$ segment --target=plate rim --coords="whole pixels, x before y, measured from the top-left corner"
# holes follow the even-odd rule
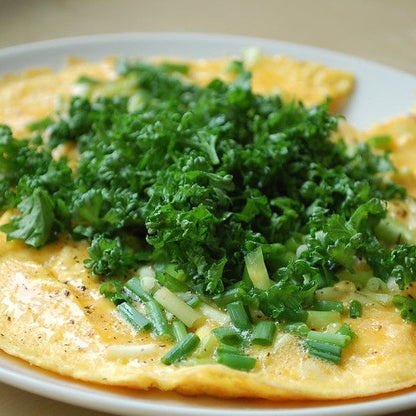
[[[40,381],[33,378],[28,380],[24,373],[18,374],[3,367],[0,361],[0,380],[6,384],[52,399],[92,409],[109,412],[118,412],[123,411],[125,415],[135,414],[139,411],[143,411],[148,415],[159,415],[166,412],[173,415],[188,415],[195,414],[199,416],[212,415],[222,415],[225,409],[230,415],[244,415],[248,416],[261,415],[321,416],[335,414],[340,415],[351,415],[380,414],[409,409],[416,407],[416,392],[400,394],[391,397],[372,400],[368,400],[345,404],[289,409],[285,408],[250,410],[227,408],[203,408],[181,404],[172,407],[172,404],[145,402],[130,397],[124,398],[105,397],[100,404],[92,403],[88,398],[94,392],[74,390],[76,394],[69,397],[62,397],[62,387],[53,382],[53,378],[49,381]],[[234,35],[224,35],[216,33],[186,32],[128,32],[124,33],[111,33],[65,37],[44,40],[5,47],[0,49],[0,64],[5,60],[21,56],[28,53],[32,54],[50,49],[64,49],[75,44],[93,45],[99,43],[104,43],[109,40],[123,42],[151,41],[155,39],[177,42],[183,41],[195,43],[202,42],[223,42],[232,44],[233,49],[238,45],[260,44],[275,49],[280,46],[285,50],[306,50],[310,54],[317,56],[316,61],[328,56],[335,57],[340,61],[347,61],[354,60],[357,64],[395,75],[410,79],[416,84],[416,76],[408,72],[387,65],[350,54],[303,44],[258,37]],[[125,408],[120,410],[120,401],[125,402]],[[75,389],[77,384],[75,380],[70,382]]]
[[[93,43],[116,39],[120,41],[129,40],[145,40],[162,39],[168,41],[176,41],[180,40],[189,41],[216,41],[225,40],[229,42],[241,43],[243,41],[248,44],[251,43],[261,43],[274,48],[279,45],[285,48],[302,48],[307,49],[314,53],[325,55],[329,53],[333,56],[342,59],[350,60],[352,58],[357,62],[376,67],[389,71],[393,71],[407,77],[416,78],[416,74],[378,61],[367,59],[355,54],[343,52],[333,49],[320,47],[312,45],[288,41],[257,36],[253,36],[229,34],[196,32],[192,31],[187,32],[181,31],[155,31],[153,32],[116,32],[100,33],[87,35],[65,36],[12,45],[0,48],[0,60],[9,55],[15,55],[31,51],[67,46],[76,43]]]
[[[391,412],[397,412],[411,409],[416,406],[416,391],[403,393],[397,392],[388,397],[362,398],[352,399],[351,403],[345,403],[337,404],[336,400],[328,402],[328,405],[321,405],[309,407],[278,407],[279,401],[276,401],[276,408],[242,409],[224,406],[204,406],[186,403],[189,397],[178,395],[179,400],[161,402],[157,399],[145,400],[141,398],[126,396],[112,392],[103,392],[105,385],[101,388],[71,379],[61,379],[51,372],[31,365],[18,358],[8,356],[11,361],[18,360],[17,365],[24,367],[24,372],[18,373],[2,367],[0,360],[0,381],[7,385],[47,398],[72,405],[113,414],[118,414],[127,416],[139,414],[149,416],[159,416],[163,414],[174,416],[223,416],[225,410],[229,416],[334,416],[352,416],[381,415]],[[91,395],[99,394],[100,403],[91,401]],[[62,396],[62,391],[68,387],[74,389],[69,394]],[[227,399],[212,399],[217,402],[227,403]],[[25,372],[34,373],[32,378],[27,376]],[[7,354],[0,351],[3,360]],[[145,395],[149,392],[139,392]]]

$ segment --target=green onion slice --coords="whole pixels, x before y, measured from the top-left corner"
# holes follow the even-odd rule
[[[168,338],[173,340],[174,336],[171,328],[167,320],[165,315],[160,306],[154,299],[148,301],[145,305],[147,316],[152,323],[153,324],[154,332],[157,336],[162,337],[164,336]]]
[[[174,337],[176,340],[178,342],[184,338],[187,334],[187,331],[185,326],[182,322],[178,320],[174,320],[172,323],[172,328],[174,336]]]
[[[117,311],[139,332],[145,329],[146,330],[151,329],[152,324],[149,320],[130,304],[127,302],[125,302],[120,304],[116,307]]]
[[[240,345],[243,340],[243,338],[241,334],[235,330],[231,328],[227,327],[219,327],[214,329],[213,328],[212,332],[220,342],[221,342],[228,345]]]
[[[306,344],[310,355],[317,357],[324,360],[329,361],[333,363],[338,365],[341,360],[341,354],[342,348],[338,345],[332,344],[330,343],[311,340],[306,340]]]
[[[196,349],[200,341],[199,337],[193,333],[188,333],[185,337],[180,340],[176,345],[161,358],[162,363],[169,365],[175,363],[184,359],[185,358]]]
[[[332,333],[313,331],[309,331],[307,338],[308,340],[312,340],[337,345],[341,347],[344,347],[349,344],[351,340],[349,336],[347,335],[342,334],[338,333]]]
[[[256,360],[255,358],[237,354],[223,353],[218,355],[218,363],[222,364],[234,369],[242,371],[249,371],[254,368],[256,364]]]
[[[231,320],[235,327],[241,330],[246,330],[250,329],[252,325],[250,321],[244,306],[241,301],[236,301],[227,305],[227,312],[229,313]]]
[[[339,314],[343,314],[344,310],[344,307],[342,302],[327,300],[318,300],[313,303],[312,308],[317,311],[335,311],[341,313]]]
[[[134,277],[132,278],[126,282],[125,287],[127,289],[133,293],[135,295],[141,300],[145,302],[149,301],[153,299],[150,294],[145,291],[142,287],[141,282],[139,277]]]
[[[274,322],[265,320],[263,321],[259,321],[254,328],[253,333],[251,339],[252,343],[257,345],[268,346],[272,345],[274,336],[276,330],[276,326]]]
[[[358,300],[354,300],[350,303],[349,310],[349,317],[350,317],[354,319],[358,318],[362,316],[362,305]]]

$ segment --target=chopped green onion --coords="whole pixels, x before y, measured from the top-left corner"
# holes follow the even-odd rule
[[[149,265],[145,266],[143,266],[139,268],[138,273],[140,280],[141,286],[145,292],[149,293],[153,293],[153,292],[157,286],[156,273],[153,267]]]
[[[349,336],[347,335],[342,334],[338,333],[333,333],[321,332],[310,330],[307,336],[307,340],[312,340],[321,342],[334,344],[340,346],[340,347],[344,347],[349,344],[351,340]]]
[[[310,355],[332,362],[335,364],[339,364],[341,359],[341,355],[342,349],[339,345],[323,342],[311,340],[306,340],[306,344]]]
[[[201,300],[198,295],[192,294],[186,301],[187,304],[193,308],[197,307],[198,306],[201,304]]]
[[[349,317],[355,319],[362,316],[362,305],[358,300],[354,300],[350,303],[349,310]]]
[[[138,277],[134,277],[132,278],[126,282],[125,287],[127,289],[142,300],[144,303],[153,299],[151,295],[144,290],[141,284],[140,278]]]
[[[194,309],[183,301],[175,294],[165,287],[162,287],[154,293],[154,298],[168,311],[174,315],[180,320],[188,327],[192,327],[202,316],[198,311]]]
[[[344,308],[343,303],[338,301],[324,300],[319,300],[314,302],[313,303],[312,308],[317,311],[336,311],[340,313],[341,314],[343,314],[344,310]]]
[[[243,340],[243,338],[241,334],[235,330],[231,328],[227,327],[220,327],[213,329],[212,332],[219,341],[225,344],[230,345],[236,345],[240,344]]]
[[[221,354],[225,353],[232,354],[241,355],[245,355],[243,350],[234,346],[223,344],[219,344],[216,350],[217,354],[221,355]]]
[[[194,353],[193,356],[200,359],[207,358],[211,358],[214,352],[214,351],[218,344],[218,340],[217,339],[212,333],[209,333],[208,335],[203,338]]]
[[[347,323],[344,323],[336,332],[336,333],[344,335],[346,335],[350,338],[350,342],[357,336],[356,334]]]
[[[221,325],[229,324],[230,320],[230,316],[226,313],[222,311],[215,307],[213,307],[202,301],[198,307],[198,309],[202,314],[202,315],[210,319],[215,321]]]
[[[260,246],[254,250],[248,253],[245,257],[245,262],[248,274],[255,288],[266,290],[271,286],[271,283],[268,272],[265,265],[262,250]]]
[[[152,322],[155,334],[160,337],[164,336],[170,339],[173,339],[173,335],[171,327],[170,327],[165,315],[158,303],[154,300],[149,300],[151,301],[146,302],[145,306],[148,318]]]
[[[340,313],[336,311],[313,311],[309,310],[307,313],[307,318],[306,322],[309,328],[318,329],[316,330],[325,329],[330,323],[336,323],[340,322]]]
[[[375,277],[371,277],[367,282],[366,287],[367,290],[374,292],[382,291],[387,289],[387,287],[386,283],[379,278]]]
[[[156,278],[161,285],[166,287],[173,292],[186,292],[190,289],[189,288],[184,282],[179,280],[174,276],[165,271],[161,272],[159,271],[157,272],[156,273]]]
[[[289,323],[284,326],[284,330],[285,330],[296,335],[305,336],[307,335],[310,330],[310,329],[306,323],[302,322],[295,322],[293,323]]]
[[[178,320],[174,320],[172,323],[172,328],[174,336],[177,342],[178,342],[182,339],[187,335],[187,331],[185,326],[182,322]]]
[[[337,274],[337,277],[342,281],[349,281],[353,283],[357,288],[361,288],[365,287],[367,283],[370,278],[374,277],[374,276],[373,272],[369,271],[359,271],[351,273],[350,271],[346,270],[343,271]],[[338,295],[339,297],[339,293],[338,291]],[[354,289],[356,288],[351,288]]]
[[[236,301],[227,305],[227,312],[229,313],[231,320],[235,327],[241,330],[245,330],[250,329],[252,325],[250,321],[244,306],[241,301]]]
[[[254,368],[256,364],[256,360],[255,358],[242,355],[238,354],[223,353],[218,356],[218,363],[228,366],[228,367],[242,371],[249,371]]]
[[[106,348],[106,353],[108,358],[113,359],[128,359],[152,355],[156,354],[159,347],[158,344],[153,343],[151,344],[138,345],[136,344],[121,344],[111,345]]]
[[[224,307],[228,304],[232,302],[240,299],[245,295],[247,295],[246,291],[242,288],[241,287],[237,287],[228,290],[223,293],[220,294],[213,297],[214,302],[220,307]]]
[[[384,306],[387,306],[392,304],[392,298],[393,298],[392,294],[388,293],[377,293],[366,289],[362,289],[359,293],[353,294],[357,301],[358,300],[365,304],[372,303],[377,303]]]
[[[176,345],[161,358],[162,363],[169,365],[182,360],[187,357],[190,353],[196,349],[200,341],[199,337],[193,333],[188,333],[185,337],[180,340]]]
[[[132,305],[127,302],[119,304],[116,308],[121,315],[139,332],[144,329],[148,330],[152,327],[152,323],[136,309]]]
[[[254,328],[253,333],[251,339],[252,343],[257,345],[268,346],[272,345],[274,336],[276,330],[276,326],[274,322],[265,320],[263,321],[259,321]]]
[[[177,266],[173,264],[169,264],[164,267],[163,272],[167,273],[168,274],[172,277],[179,281],[184,282],[186,279],[186,275],[184,271],[182,270],[177,270]]]

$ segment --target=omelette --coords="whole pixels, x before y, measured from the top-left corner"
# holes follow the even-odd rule
[[[399,303],[416,297],[416,284],[411,282],[400,288],[393,279],[381,280],[372,276],[368,264],[354,256],[353,272],[347,268],[337,273],[338,281],[332,285],[321,284],[314,292],[314,302],[338,305],[330,311],[310,311],[306,319],[296,319],[293,326],[284,319],[269,319],[259,306],[246,305],[249,327],[236,321],[227,302],[214,302],[213,298],[199,292],[195,303],[195,294],[182,290],[183,273],[173,272],[175,282],[158,280],[157,265],[143,264],[123,279],[106,280],[87,264],[91,255],[89,239],[74,238],[67,232],[38,247],[29,246],[22,238],[8,238],[7,227],[19,213],[17,206],[1,211],[0,223],[5,231],[0,234],[0,348],[6,353],[48,370],[83,381],[146,390],[176,391],[186,395],[207,395],[226,398],[247,397],[273,400],[338,399],[365,397],[407,388],[416,385],[416,324],[397,311]],[[8,74],[0,82],[0,124],[7,124],[15,137],[22,139],[32,134],[31,123],[67,112],[70,96],[87,94],[91,101],[102,95],[114,95],[119,87],[115,59],[109,58],[96,64],[73,58],[66,67],[57,73],[47,68],[32,69],[20,74]],[[251,85],[255,94],[280,94],[285,102],[301,101],[306,108],[330,99],[330,111],[339,112],[353,90],[354,78],[352,74],[313,63],[299,62],[286,57],[271,57],[255,54],[252,50],[245,58],[245,64],[251,73]],[[416,142],[416,118],[412,115],[391,120],[373,127],[367,132],[358,132],[341,119],[334,135],[355,146],[364,141],[376,139],[376,152],[388,149],[397,168],[391,174],[391,179],[407,188],[409,195],[415,192],[415,170],[411,154]],[[232,84],[236,73],[228,70],[231,58],[212,60],[169,60],[170,64],[180,72],[186,63],[186,82],[207,86],[215,78]],[[391,239],[396,244],[405,236],[409,244],[415,243],[416,205],[409,196],[404,200],[389,202],[389,213],[385,220],[394,222],[397,232]],[[257,290],[266,290],[274,285],[257,250],[247,250],[245,272]],[[71,170],[77,171],[79,153],[73,142],[62,142],[51,151],[55,160],[66,157]],[[163,316],[167,328],[158,330],[148,304]],[[251,324],[270,323],[266,336],[251,331]],[[317,342],[331,347],[326,353],[312,354]],[[334,364],[332,348],[342,351],[341,358]],[[297,245],[296,253],[299,258],[306,246]],[[137,313],[143,320],[141,326],[131,317]],[[166,58],[154,58],[155,65],[165,64]],[[339,312],[339,307],[349,309],[349,313]],[[218,329],[231,330],[221,336]]]

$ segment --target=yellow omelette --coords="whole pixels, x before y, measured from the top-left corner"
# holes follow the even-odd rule
[[[138,333],[117,314],[112,303],[100,294],[100,281],[82,263],[88,256],[86,242],[75,242],[67,235],[41,249],[30,248],[20,241],[6,241],[6,236],[0,232],[0,349],[39,367],[80,380],[108,385],[146,389],[172,390],[189,395],[203,394],[219,397],[243,397],[272,399],[338,399],[368,396],[407,388],[416,384],[416,325],[404,322],[394,307],[368,300],[361,319],[342,318],[358,336],[345,351],[339,366],[312,357],[298,343],[295,334],[279,333],[271,347],[250,346],[248,352],[257,358],[256,367],[249,374],[214,363],[191,365],[193,361],[167,366],[160,362],[161,357],[172,348],[173,342],[158,339],[146,332]],[[0,82],[0,122],[10,125],[16,136],[25,136],[27,123],[52,114],[59,100],[63,102],[76,91],[76,80],[82,75],[103,79],[115,79],[114,59],[110,58],[98,63],[90,63],[74,59],[58,74],[48,69],[36,69],[6,76]],[[254,91],[262,93],[280,92],[285,99],[299,99],[309,106],[331,97],[333,111],[338,111],[353,89],[354,79],[352,74],[312,63],[298,62],[286,57],[261,57],[251,64]],[[377,126],[368,133],[358,133],[345,123],[340,125],[340,135],[364,138],[377,134],[392,134],[393,159],[400,169],[402,181],[410,190],[414,190],[416,166],[409,153],[416,145],[416,122],[414,117],[404,117]],[[228,59],[190,61],[190,80],[204,85],[214,77],[227,78]],[[219,311],[198,324],[194,332],[202,338],[226,318]],[[396,214],[407,227],[414,228],[416,215],[412,207],[405,204]],[[349,302],[358,290],[352,286],[335,288],[337,301]],[[54,156],[66,155],[76,158],[76,151],[69,145],[61,145]],[[7,223],[13,212],[5,211],[0,218],[2,224]]]

